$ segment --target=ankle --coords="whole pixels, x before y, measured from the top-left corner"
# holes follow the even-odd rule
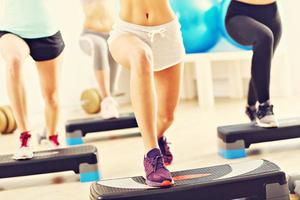
[[[167,144],[168,144],[167,139],[165,136],[162,136],[158,138],[158,144],[161,150],[162,150],[163,147]]]
[[[150,158],[156,155],[161,154],[161,152],[159,148],[158,147],[154,147],[156,148],[153,148],[148,151],[146,151],[145,156],[146,158]]]
[[[21,147],[29,147],[29,142],[31,138],[31,135],[29,131],[26,131],[21,133],[19,138],[20,138],[21,143]]]
[[[20,133],[30,133],[31,131],[32,130],[24,129],[20,129]]]
[[[270,100],[267,100],[267,101],[260,103],[259,102],[259,106],[266,106],[271,105],[271,104]]]
[[[158,136],[158,141],[161,141],[165,139],[165,136],[163,134],[162,136]]]
[[[114,100],[112,96],[110,95],[106,95],[108,96],[104,96],[102,99],[102,101],[109,100]]]
[[[107,94],[103,95],[101,95],[101,97],[102,101],[111,97],[111,95]]]
[[[252,111],[256,111],[257,107],[256,109],[256,105],[247,105],[246,108],[250,109]]]
[[[56,145],[58,146],[60,144],[58,138],[58,134],[54,134],[56,135],[51,135],[47,138]]]
[[[149,152],[154,149],[159,149],[158,143],[159,142],[155,141],[152,143],[153,142],[146,144],[144,144],[144,149],[145,155]]]

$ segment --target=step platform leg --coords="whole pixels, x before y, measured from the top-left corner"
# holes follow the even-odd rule
[[[96,164],[81,163],[79,167],[80,175],[80,182],[84,183],[85,182],[95,182],[100,180],[101,178],[100,172],[99,171],[97,162]]]
[[[66,144],[70,146],[79,145],[83,144],[84,143],[83,138],[83,136],[82,131],[78,130],[76,131],[75,131],[71,133],[66,133]]]
[[[228,143],[224,142],[220,137],[218,143],[219,149],[219,154],[223,157],[227,159],[234,159],[246,157],[247,155],[245,147],[245,143],[244,140],[238,140],[232,143]]]
[[[275,183],[271,184],[267,184],[266,187],[266,200],[290,200],[288,185],[289,184],[285,184],[281,185],[278,183]]]

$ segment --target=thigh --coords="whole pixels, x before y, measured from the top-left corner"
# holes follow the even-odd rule
[[[4,34],[0,39],[0,54],[6,62],[7,60],[14,58],[18,58],[19,60],[23,60],[27,57],[29,56],[30,52],[29,47],[25,41],[19,37],[13,34]]]
[[[81,36],[79,40],[79,45],[82,51],[89,56],[92,56],[92,50],[93,52],[92,44],[92,40],[86,35],[82,36]]]
[[[269,26],[269,27],[273,33],[274,39],[274,51],[275,51],[280,41],[282,34],[282,28],[281,19],[278,13],[275,18],[272,18],[272,21],[270,25]]]
[[[141,52],[152,52],[151,48],[143,41],[136,36],[132,34],[128,33],[121,35],[116,38],[112,41],[110,42],[109,47],[111,54],[115,61],[124,67],[129,68],[130,68],[131,60]]]
[[[260,36],[268,35],[273,34],[270,28],[265,25],[262,23],[252,18],[247,16],[240,15],[238,16],[233,17],[227,21],[226,26],[228,32],[231,37],[239,43],[243,45],[253,45],[257,40]]]
[[[117,72],[119,70],[120,66],[119,65],[115,60],[110,52],[109,53],[108,57],[109,59],[109,63],[111,71]]]
[[[174,66],[161,71],[156,71],[154,75],[155,79],[155,83],[157,95],[158,103],[158,113],[163,115],[168,113],[172,113],[174,112],[179,100],[180,90],[181,81],[182,69],[182,64],[178,64]]]
[[[83,36],[82,36],[80,40],[80,45],[82,49],[86,54],[95,56],[99,58],[99,60],[105,59],[108,63],[108,57],[109,53],[107,43],[107,41],[103,38],[97,35],[91,34],[87,34]]]
[[[51,93],[56,93],[58,88],[58,82],[59,76],[60,66],[62,62],[63,54],[62,54],[57,57],[57,58],[50,60],[46,61],[36,62],[36,65],[37,67],[40,80],[41,87],[43,95]]]
[[[98,70],[105,70],[109,69],[109,52],[107,43],[106,39],[103,38],[99,36],[91,34],[87,34],[90,39],[92,47],[92,54],[94,62],[94,68]]]
[[[111,83],[113,84],[117,81],[120,70],[120,65],[115,61],[110,53],[109,54],[109,59],[110,75]]]

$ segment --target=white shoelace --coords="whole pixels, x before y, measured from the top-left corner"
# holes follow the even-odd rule
[[[151,41],[152,44],[154,41],[155,36],[158,34],[159,34],[163,37],[165,37],[165,35],[166,29],[164,28],[162,28],[148,32],[148,35]]]

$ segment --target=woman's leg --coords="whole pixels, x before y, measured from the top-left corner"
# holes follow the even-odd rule
[[[85,34],[80,41],[80,45],[83,51],[89,55],[93,56],[93,61],[96,79],[98,84],[99,89],[102,100],[101,105],[101,113],[102,117],[106,119],[115,118],[119,118],[119,113],[117,108],[117,104],[114,100],[111,95],[110,84],[110,69],[109,56],[109,52],[106,39],[103,38],[97,35],[91,34]]]
[[[113,56],[118,63],[125,67],[130,68],[131,72],[130,82],[131,90],[131,96],[132,104],[137,121],[142,134],[145,150],[144,164],[146,176],[146,183],[151,186],[156,186],[161,187],[170,186],[172,183],[172,178],[170,173],[164,166],[164,165],[160,150],[158,149],[157,134],[157,104],[154,79],[152,51],[148,45],[134,35],[127,34],[118,37],[111,43],[110,48]]]
[[[104,70],[95,69],[95,75],[97,82],[101,97],[103,99],[111,96],[110,87],[110,79],[109,81],[110,74],[110,69]]]
[[[117,96],[121,93],[119,93],[118,82],[121,70],[119,64],[115,61],[110,53],[109,54],[109,58],[110,74],[110,90],[112,94]]]
[[[257,102],[257,97],[256,92],[254,87],[252,77],[249,82],[248,97],[247,103],[249,107],[255,107]]]
[[[274,37],[272,31],[265,25],[259,22],[252,18],[245,16],[236,16],[229,20],[227,24],[228,31],[229,31],[235,40],[242,44],[247,45],[252,45],[253,47],[252,69],[251,70],[252,78],[252,82],[255,88],[259,102],[263,103],[269,100],[270,74],[271,62],[273,54],[274,41]]]
[[[277,15],[274,19],[270,19],[271,22],[270,22],[268,26],[271,30],[273,34],[274,38],[273,52],[273,56],[274,54],[276,49],[279,44],[281,37],[282,33],[282,29],[281,22],[279,14],[277,14]],[[255,106],[257,101],[257,97],[254,86],[251,79],[249,83],[248,98],[248,106],[253,107],[251,106]]]
[[[0,38],[0,53],[4,60],[7,67],[7,80],[8,94],[13,111],[15,116],[19,131],[24,132],[29,131],[28,119],[27,118],[26,95],[24,87],[24,81],[22,75],[22,65],[24,62],[25,58],[29,56],[30,51],[28,45],[20,38],[12,34],[7,34]]]
[[[107,45],[106,40],[98,36],[91,34],[85,34],[80,40],[80,45],[82,50],[88,55],[92,56],[93,60],[93,65],[95,73],[95,77],[96,77],[101,97],[103,99],[109,96],[111,96],[110,91],[110,76],[110,72],[108,56],[109,54]]]
[[[142,133],[145,148],[145,152],[158,147],[157,140],[157,127],[156,129],[157,120],[156,115],[157,111],[157,107],[155,87],[154,82],[154,76],[152,64],[152,52],[148,45],[135,36],[129,34],[118,37],[113,42],[110,46],[111,52],[116,61],[125,67],[129,68],[131,72],[130,82],[131,90],[131,96],[132,104],[135,114],[138,123]]]
[[[235,40],[241,44],[246,45],[253,45],[253,53],[251,73],[252,76],[251,81],[253,88],[250,87],[250,92],[253,91],[253,94],[250,93],[250,98],[255,97],[255,91],[258,100],[261,105],[259,111],[258,110],[259,125],[266,127],[277,127],[277,122],[273,114],[272,107],[269,103],[270,97],[270,81],[271,63],[273,55],[274,43],[274,36],[272,30],[268,27],[252,18],[245,16],[235,16],[227,21],[227,28],[229,33]]]
[[[282,28],[281,19],[279,15],[279,13],[277,13],[277,16],[273,19],[272,19],[270,24],[269,26],[271,30],[273,33],[274,38],[273,53],[274,54],[278,46],[281,39],[282,33]]]
[[[257,96],[253,82],[252,77],[249,82],[248,96],[247,101],[246,111],[245,112],[246,114],[249,118],[251,122],[256,122],[257,116],[257,109],[256,105],[257,101]]]
[[[59,117],[58,91],[58,86],[60,66],[61,66],[63,56],[61,53],[61,55],[54,59],[46,61],[36,62],[37,67],[40,79],[40,84],[42,93],[45,103],[45,115],[47,132],[51,139],[51,136],[56,136],[57,134],[57,129]]]
[[[30,140],[31,136],[29,133],[29,127],[27,115],[26,95],[24,87],[24,82],[22,76],[22,66],[26,57],[29,56],[30,51],[28,46],[25,41],[18,37],[12,34],[6,34],[0,38],[0,52],[6,64],[7,68],[7,80],[8,94],[13,111],[17,124],[19,131],[21,132],[20,137],[20,147],[14,154],[13,158],[18,160],[21,159],[31,159],[33,156],[33,152],[30,146]]]
[[[168,144],[164,135],[166,131],[173,123],[175,110],[179,100],[181,80],[182,68],[182,63],[174,66],[167,69],[161,71],[155,72],[155,82],[157,94],[158,104],[157,130],[158,134],[158,143],[164,157],[164,162],[168,165],[172,163],[173,157],[169,149]]]

